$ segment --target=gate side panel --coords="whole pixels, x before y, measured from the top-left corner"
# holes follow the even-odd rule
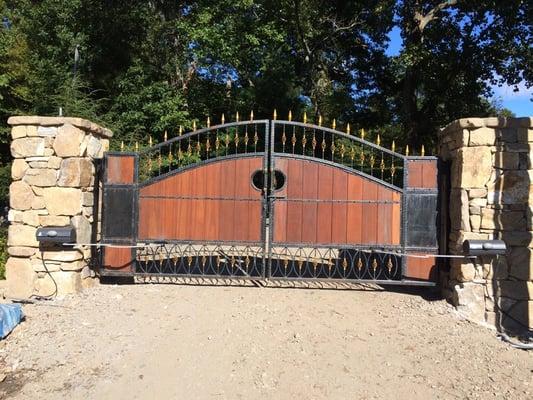
[[[262,201],[261,192],[252,186],[251,177],[255,171],[261,170],[263,158],[259,156],[216,161],[185,170],[139,188],[139,211],[138,240],[197,241],[248,242],[260,242],[261,236]]]
[[[436,257],[430,256],[438,252],[437,239],[437,203],[438,199],[437,160],[431,157],[418,158],[414,157],[407,160],[407,184],[404,201],[405,213],[405,236],[404,240],[406,253],[414,256],[406,256],[404,274],[404,278],[409,280],[436,281],[437,277],[437,268]]]
[[[135,222],[136,194],[135,190],[136,164],[136,155],[132,153],[116,153],[108,152],[105,157],[105,172],[103,186],[102,225],[102,241],[105,245],[102,250],[102,273],[129,273],[133,271],[134,252],[131,246],[135,244]],[[115,246],[126,246],[124,247],[113,247]]]

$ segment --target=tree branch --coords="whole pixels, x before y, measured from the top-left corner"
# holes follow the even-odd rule
[[[306,52],[308,57],[312,54],[311,50],[305,38],[305,35],[302,28],[300,19],[299,4],[299,0],[295,0],[294,3],[294,13],[295,11],[297,30],[299,35],[301,39],[304,46],[305,52]]]
[[[352,21],[349,25],[343,26],[338,26],[337,21],[333,18],[329,18],[325,19],[328,20],[332,25],[334,29],[333,34],[336,34],[340,32],[350,30],[357,26],[358,25],[362,25],[361,20],[360,22],[357,18]]]
[[[444,9],[449,8],[455,6],[458,2],[458,0],[449,0],[441,2],[424,15],[416,10],[414,17],[418,24],[418,28],[419,32],[423,32],[425,28],[429,23],[435,19],[437,14]]]

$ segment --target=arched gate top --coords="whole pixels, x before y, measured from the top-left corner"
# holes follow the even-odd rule
[[[294,121],[261,119],[234,122],[216,125],[192,131],[139,151],[138,182],[146,182],[154,178],[184,169],[208,160],[213,161],[218,158],[230,156],[258,154],[266,157],[265,168],[269,167],[271,157],[284,154],[287,158],[292,155],[335,164],[381,181],[400,189],[404,187],[404,174],[406,161],[411,158],[364,139],[324,126]]]

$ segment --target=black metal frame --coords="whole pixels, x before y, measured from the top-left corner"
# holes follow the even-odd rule
[[[383,284],[402,284],[433,285],[433,282],[408,281],[403,278],[405,274],[405,232],[406,228],[405,207],[408,169],[407,164],[412,157],[407,157],[357,137],[332,129],[316,125],[291,121],[265,120],[235,122],[197,130],[137,152],[106,153],[103,195],[103,208],[108,202],[109,189],[132,186],[134,198],[133,238],[103,237],[103,244],[138,244],[138,210],[139,188],[191,169],[199,168],[211,163],[236,158],[261,156],[263,160],[264,185],[261,203],[261,242],[241,242],[180,240],[144,241],[145,248],[132,247],[134,273],[124,273],[101,270],[101,274],[116,275],[198,277],[221,279],[229,278],[280,281],[285,280],[343,282],[371,282]],[[277,190],[273,188],[272,175],[276,169],[276,160],[282,158],[295,158],[320,162],[363,177],[402,194],[400,206],[400,246],[343,245],[333,243],[326,245],[299,243],[277,243],[273,241],[273,225]],[[335,149],[331,149],[331,160],[300,154],[293,154],[276,151],[276,128],[281,125],[304,128],[309,129],[352,141],[359,146],[369,148],[372,154],[376,151],[385,154],[398,161],[398,168],[403,175],[400,185],[385,181],[365,172],[335,161]],[[201,136],[215,131],[218,138],[218,130],[252,125],[264,127],[264,150],[238,154],[239,144],[235,144],[235,154],[226,154],[209,158],[209,147],[205,148],[208,159],[201,159]],[[161,173],[161,150],[168,146],[171,154],[173,144],[188,141],[189,149],[192,138],[197,138],[198,154],[199,161],[172,169],[172,158],[169,162],[169,171]],[[107,184],[107,160],[109,156],[135,156],[135,179],[133,185]],[[159,174],[141,182],[139,175],[140,157],[152,153],[159,153]],[[223,268],[218,262],[219,271],[213,267],[226,250]],[[241,265],[249,266],[253,258],[252,273],[244,273]],[[343,260],[339,257],[332,263],[333,253],[343,254]],[[102,234],[108,222],[102,217]],[[233,271],[227,265],[237,265],[241,266]],[[361,267],[356,260],[366,260]],[[281,249],[289,254],[277,254]],[[262,265],[258,270],[257,263],[259,259]],[[391,171],[393,181],[395,174]],[[305,152],[305,142],[302,146]]]

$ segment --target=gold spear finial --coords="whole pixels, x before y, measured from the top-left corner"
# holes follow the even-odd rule
[[[236,115],[236,122],[239,122],[240,120],[239,112],[237,110]]]
[[[405,151],[405,155],[408,156],[409,156],[409,145],[406,145]]]
[[[273,114],[273,119],[276,120],[277,118],[277,111],[278,110],[274,109]]]
[[[208,115],[206,123],[208,128],[210,127],[210,118]]]
[[[221,124],[225,124],[225,117],[224,113],[222,113],[221,118]]]
[[[253,121],[254,117],[254,113],[252,109],[250,112],[250,121]]]
[[[379,133],[377,136],[376,143],[379,147],[381,143],[381,139]]]
[[[121,152],[124,151],[124,141],[121,141],[120,150]]]
[[[166,129],[164,132],[164,141],[166,142],[168,139],[168,135]]]
[[[303,123],[307,123],[307,114],[304,110],[303,117]]]
[[[422,145],[421,150],[421,156],[425,156],[425,147],[426,146]]]
[[[395,142],[393,139],[392,146],[392,152],[395,152],[396,148]]]
[[[289,110],[288,115],[288,121],[292,121],[292,112],[293,111]]]
[[[137,140],[135,143],[135,150],[137,153],[139,149],[139,145]]]
[[[349,136],[350,132],[351,134],[350,129],[350,125],[348,122],[346,128],[346,132]]]
[[[335,117],[332,121],[332,129],[334,129],[335,131],[336,127],[336,120]]]
[[[321,125],[322,127],[323,120],[322,115],[319,115],[318,123],[320,127]]]
[[[151,134],[149,137],[149,146],[152,147],[153,143]]]
[[[180,137],[183,133],[183,126],[181,125],[179,125],[179,130],[178,132]]]
[[[192,130],[195,131],[196,131],[196,122],[197,121],[193,120]]]
[[[364,128],[361,128],[361,132],[360,130],[361,135],[361,139],[363,139],[364,141],[365,137],[365,132]]]

